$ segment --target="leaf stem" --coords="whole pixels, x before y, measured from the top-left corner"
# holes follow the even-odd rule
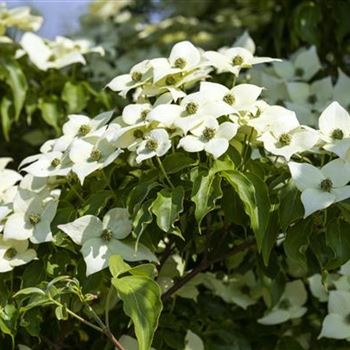
[[[175,187],[168,176],[161,161],[159,157],[156,157],[157,162],[165,178],[169,184],[172,189],[175,189]]]

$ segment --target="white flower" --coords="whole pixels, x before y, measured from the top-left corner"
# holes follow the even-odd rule
[[[310,289],[313,296],[317,298],[320,302],[327,302],[328,300],[329,292],[329,288],[335,286],[335,282],[338,278],[339,277],[335,274],[328,274],[324,282],[322,279],[322,276],[319,274],[315,274],[308,278],[308,280]]]
[[[146,134],[144,140],[140,142],[136,150],[137,157],[136,158],[137,163],[141,163],[143,160],[151,158],[155,156],[160,157],[164,155],[171,147],[171,142],[168,134],[166,130],[162,129],[155,129]]]
[[[232,48],[224,48],[218,51],[220,52],[213,51],[209,51],[205,52],[203,56],[209,61],[209,63],[215,67],[219,73],[228,72],[238,75],[241,68],[249,68],[253,65],[257,64],[270,62],[275,61],[280,61],[279,59],[275,59],[266,57],[254,57],[252,53],[248,49],[240,47],[234,47]]]
[[[184,350],[203,350],[205,349],[204,344],[202,340],[198,335],[194,333],[190,330],[188,330],[186,334],[185,341],[185,346]]]
[[[350,179],[350,165],[342,160],[340,159],[335,159],[324,166],[320,169],[310,164],[290,162],[289,167],[292,177],[297,187],[302,193],[301,198],[305,211],[304,218],[319,210],[327,208],[332,204],[343,200],[350,197],[350,186],[346,186]]]
[[[49,69],[60,69],[66,66],[76,63],[86,64],[86,61],[83,55],[92,52],[103,54],[103,49],[98,47],[92,47],[90,42],[86,40],[81,40],[73,41],[67,38],[61,37],[57,37],[55,41],[45,40],[35,34],[26,32],[22,37],[20,43],[22,50],[18,50],[16,54],[17,57],[21,57],[23,54],[27,54],[32,63],[41,70],[46,71]]]
[[[285,102],[288,108],[296,112],[299,120],[303,124],[312,126],[316,125],[319,112],[323,110],[326,105],[332,100],[333,94],[333,89],[332,82],[330,77],[326,77],[309,84],[301,82],[293,82],[287,83],[287,89],[290,101]]]
[[[135,250],[135,243],[124,239],[131,233],[132,225],[129,216],[128,210],[124,208],[114,208],[107,212],[102,221],[94,215],[87,215],[77,219],[70,223],[63,225],[57,227],[67,234],[77,244],[82,246],[81,251],[87,266],[86,272],[87,276],[103,269],[108,266],[110,256],[115,255],[119,255],[127,261],[138,261],[142,260],[157,261],[157,258],[150,252],[148,248],[141,244],[137,245],[139,249]]]
[[[18,7],[10,9],[6,9],[6,3],[0,3],[0,35],[5,34],[6,28],[11,27],[15,27],[21,30],[26,31],[35,31],[39,30],[43,22],[43,18],[39,16],[35,16],[30,13],[30,7]]]
[[[0,158],[0,203],[4,200],[6,196],[6,192],[12,188],[16,183],[22,179],[22,177],[20,174],[13,170],[7,169],[5,169],[8,163],[12,161],[12,159],[10,158]]]
[[[264,133],[257,139],[263,142],[265,149],[269,152],[275,155],[283,156],[288,162],[292,155],[299,152],[308,151],[313,147],[314,147],[319,139],[318,133],[312,130],[298,128],[292,129],[288,131],[286,130],[278,130],[276,127],[275,129]]]
[[[1,234],[0,236],[0,273],[6,272],[12,270],[14,267],[26,264],[32,260],[36,258],[36,253],[34,249],[28,249],[28,240],[15,240],[13,239],[5,240]]]
[[[319,128],[322,138],[326,143],[323,148],[336,154],[343,159],[350,159],[350,116],[346,110],[337,102],[333,102],[323,111],[319,119]]]
[[[61,152],[54,151],[47,153],[41,154],[39,158],[35,162],[24,168],[22,170],[36,177],[62,176],[66,176],[71,170],[72,163],[67,155]]]
[[[50,226],[56,214],[58,203],[58,199],[60,194],[60,190],[54,190],[50,192],[48,190],[44,190],[40,193],[33,192],[19,188],[13,204],[14,213],[7,218],[4,229],[4,239],[14,239],[21,240],[30,239],[31,242],[38,243],[52,241],[52,235]]]
[[[215,158],[219,157],[226,152],[229,146],[229,141],[236,135],[238,128],[237,124],[229,122],[225,122],[220,125],[216,119],[212,117],[207,117],[201,125],[190,130],[192,135],[188,135],[182,138],[178,144],[178,148],[181,147],[188,152],[198,152],[204,150]]]
[[[331,291],[329,295],[328,308],[329,313],[325,318],[322,325],[322,329],[319,338],[326,337],[324,338],[341,339],[345,339],[350,338],[350,292],[344,291]]]
[[[303,307],[307,300],[307,293],[305,289],[304,285],[301,280],[296,280],[286,284],[285,290],[281,297],[279,302],[263,317],[257,320],[260,323],[266,325],[273,325],[285,322],[291,319],[299,318],[303,316],[307,311],[306,307]]]
[[[86,177],[95,171],[106,167],[114,161],[123,151],[117,148],[113,142],[109,142],[105,137],[100,138],[96,136],[92,136],[76,140],[73,142],[69,151],[69,158],[73,163],[72,170],[78,177],[82,185]]]
[[[130,125],[134,125],[144,121],[149,113],[151,112],[152,107],[149,103],[146,103],[142,104],[131,104],[126,106],[123,110],[122,115],[122,119],[125,124]]]
[[[130,90],[142,85],[146,82],[152,78],[150,60],[144,60],[131,68],[130,73],[117,76],[112,81],[108,83],[106,87],[110,88],[111,90],[120,92],[121,96],[125,97]]]
[[[316,47],[312,46],[308,49],[302,48],[297,52],[292,55],[290,61],[285,60],[280,62],[276,62],[272,64],[275,71],[277,75],[284,79],[288,81],[293,80],[298,80],[309,81],[321,68],[321,64],[317,54]]]

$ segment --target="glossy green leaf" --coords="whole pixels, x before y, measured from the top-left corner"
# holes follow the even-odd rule
[[[10,100],[5,96],[4,96],[1,101],[0,106],[1,119],[2,131],[6,141],[9,141],[10,137],[11,120],[10,113],[10,108],[12,104],[11,100]]]
[[[82,111],[86,107],[89,100],[89,96],[88,92],[83,84],[79,83],[75,83],[68,80],[63,87],[62,96],[62,100],[67,103],[67,107],[68,113],[78,113]]]
[[[136,275],[119,278],[113,277],[112,282],[117,291],[119,296],[123,303],[124,312],[132,319],[135,329],[136,336],[139,346],[139,350],[150,350],[154,334],[157,327],[160,314],[162,309],[161,294],[161,290],[157,283],[148,277]]]
[[[156,199],[152,204],[151,209],[152,213],[156,216],[156,220],[159,227],[162,230],[168,233],[172,233],[181,236],[181,232],[177,226],[176,228],[174,224],[179,218],[179,214],[183,211],[184,191],[183,187],[179,186],[174,189],[162,189],[157,195]]]
[[[42,113],[42,116],[45,122],[49,125],[53,127],[54,127],[57,132],[59,131],[59,122],[63,119],[63,115],[62,110],[59,104],[60,103],[57,98],[53,96],[49,98],[40,98],[39,101],[38,106]]]

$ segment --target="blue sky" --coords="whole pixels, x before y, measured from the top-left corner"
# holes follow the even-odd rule
[[[58,35],[65,35],[75,31],[79,26],[79,16],[85,12],[86,12],[88,4],[91,0],[6,0],[5,2],[9,7],[30,6],[40,11],[44,18],[44,23],[39,33],[44,37],[51,39]]]

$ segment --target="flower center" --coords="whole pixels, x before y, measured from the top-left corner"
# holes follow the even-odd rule
[[[157,150],[158,146],[158,141],[153,139],[149,139],[146,144],[146,147],[151,151],[153,151]]]
[[[132,73],[131,76],[132,80],[135,82],[139,82],[142,78],[142,73],[137,71],[136,71]]]
[[[343,139],[344,135],[343,131],[341,129],[337,128],[338,129],[334,129],[332,132],[331,137],[334,139],[339,140]]]
[[[38,224],[41,220],[41,216],[38,214],[30,214],[29,216],[29,220],[32,225],[34,225]]]
[[[288,299],[285,299],[281,300],[279,304],[279,308],[283,310],[288,310],[291,306],[291,304],[289,300]]]
[[[146,119],[146,118],[150,111],[149,109],[146,109],[142,111],[141,114],[141,119],[144,119],[142,120]]]
[[[310,104],[315,104],[317,101],[317,96],[314,94],[311,95],[307,97],[309,98],[307,99]]]
[[[133,136],[136,138],[143,138],[144,134],[142,130],[138,129],[136,129],[135,131],[134,129]]]
[[[216,133],[216,130],[212,128],[206,127],[203,131],[203,133],[202,134],[205,139],[210,140],[214,138]]]
[[[82,124],[84,125],[81,125],[78,131],[78,133],[80,136],[84,136],[88,134],[91,130],[91,129],[90,125],[86,124]]]
[[[282,134],[281,134],[279,138],[279,142],[282,146],[286,146],[291,144],[292,139],[291,135],[290,135],[286,133]]]
[[[100,160],[102,156],[102,152],[98,149],[94,149],[91,151],[90,158],[93,161],[98,161]]]
[[[191,114],[195,114],[198,110],[198,106],[197,104],[193,102],[189,102],[186,106],[186,112],[191,115]]]
[[[102,233],[100,237],[101,237],[101,239],[107,242],[108,242],[113,238],[113,234],[111,230],[107,229],[104,229]]]
[[[176,83],[176,79],[172,76],[168,76],[165,81],[166,85],[174,85]]]
[[[187,62],[186,61],[186,60],[180,57],[176,59],[174,63],[175,67],[182,69],[185,67]]]
[[[304,74],[304,69],[303,69],[299,67],[300,68],[296,68],[295,71],[295,75],[298,77],[302,77]]]
[[[61,162],[59,158],[54,158],[51,162],[51,166],[55,168],[59,166]]]
[[[320,184],[321,191],[322,190],[326,192],[330,192],[333,186],[333,182],[329,179],[328,178],[323,180],[322,180]]]
[[[14,248],[10,248],[6,251],[5,256],[5,258],[9,259],[13,259],[17,254],[18,253],[16,249]]]
[[[236,56],[232,59],[232,64],[235,65],[242,65],[243,61],[244,61],[242,57],[238,55]]]
[[[53,54],[51,54],[48,59],[48,62],[54,62],[56,59],[55,55]]]
[[[233,105],[235,102],[235,97],[233,95],[229,94],[228,94],[223,97],[223,101],[230,105]]]

